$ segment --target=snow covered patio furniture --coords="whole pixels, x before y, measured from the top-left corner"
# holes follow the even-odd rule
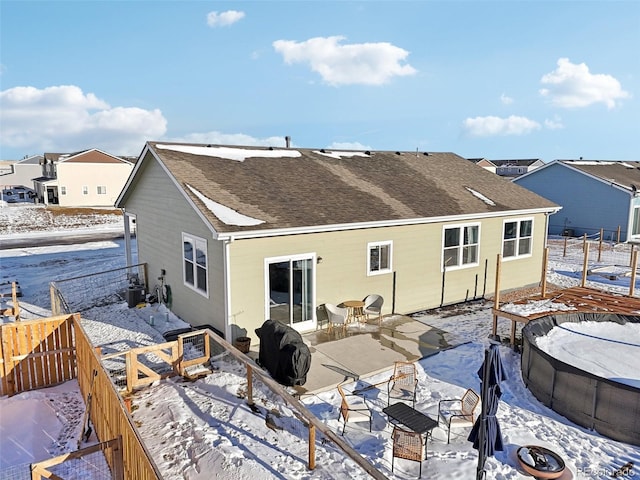
[[[406,431],[398,427],[394,427],[392,434],[392,473],[394,470],[394,462],[395,458],[399,458],[418,462],[420,466],[419,471],[419,478],[421,478],[422,462],[424,457],[423,452],[423,443],[421,434],[414,432]]]
[[[447,433],[447,444],[450,440],[451,428],[463,428],[472,427],[475,421],[477,408],[480,402],[480,397],[474,390],[468,389],[461,398],[455,399],[444,399],[439,401],[438,408],[438,422],[442,421],[446,425]]]
[[[396,361],[394,365],[394,373],[390,378],[388,384],[388,405],[391,405],[391,399],[406,401],[411,401],[415,409],[416,394],[417,382],[418,384],[416,365],[412,362],[408,362]]]
[[[337,388],[341,396],[340,417],[343,419],[344,423],[342,434],[343,436],[348,422],[369,422],[369,433],[372,429],[372,414],[364,398],[358,395],[352,394],[346,394],[343,389],[342,384],[338,384]]]

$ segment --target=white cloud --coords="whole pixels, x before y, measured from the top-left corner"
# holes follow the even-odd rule
[[[148,110],[132,107],[112,107],[92,93],[84,93],[81,88],[71,85],[47,87],[43,89],[27,86],[14,87],[0,92],[0,114],[3,128],[0,133],[0,145],[32,151],[75,151],[86,148],[98,148],[113,154],[138,154],[146,141],[165,135],[167,122],[159,109]]]
[[[172,137],[166,141],[181,143],[194,143],[201,144],[224,145],[249,146],[264,146],[285,147],[286,143],[285,136],[275,136],[263,138],[257,138],[249,135],[238,133],[234,134],[224,133],[215,131],[200,133],[193,133],[178,137]]]
[[[368,151],[372,150],[370,146],[364,145],[358,142],[333,142],[326,148],[333,150],[345,150]]]
[[[556,115],[553,119],[545,119],[544,124],[547,129],[563,129],[564,125],[560,117]]]
[[[517,135],[528,134],[541,128],[539,123],[524,117],[516,116],[512,115],[507,118],[503,118],[492,116],[469,118],[465,119],[463,123],[463,128],[466,133],[471,136],[478,137]]]
[[[317,37],[301,42],[286,40],[279,40],[272,43],[274,49],[283,56],[284,60],[287,64],[300,63],[308,63],[313,71],[318,73],[326,83],[333,86],[354,84],[379,85],[386,83],[394,76],[404,76],[416,74],[416,70],[408,64],[401,64],[410,52],[386,42],[354,44],[339,44],[345,38],[339,35],[329,37]]]
[[[510,97],[503,93],[500,98],[502,104],[507,105],[509,105],[513,103],[514,102],[513,98]]]
[[[539,90],[541,95],[549,98],[552,104],[559,107],[568,108],[585,107],[595,103],[605,103],[610,110],[616,106],[616,101],[630,97],[629,93],[623,90],[619,81],[611,75],[603,74],[591,74],[586,64],[572,64],[568,58],[560,58],[557,62],[558,68],[554,71],[545,75],[541,79],[541,83],[548,87]]]
[[[207,18],[207,25],[211,27],[229,26],[245,17],[245,13],[240,11],[230,10],[223,12],[219,13],[215,11],[208,13]]]

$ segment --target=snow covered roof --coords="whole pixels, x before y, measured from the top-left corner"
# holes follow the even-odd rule
[[[308,149],[229,146],[148,142],[133,174],[117,202],[117,206],[125,206],[127,195],[137,173],[145,171],[140,165],[155,158],[184,190],[218,233],[315,228],[341,228],[347,225],[380,226],[498,216],[508,213],[557,210],[557,205],[523,188],[478,167],[456,154],[447,152],[336,151],[324,149]]]

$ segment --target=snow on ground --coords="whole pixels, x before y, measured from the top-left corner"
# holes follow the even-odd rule
[[[253,389],[258,412],[252,411],[244,400],[247,386],[243,367],[224,357],[214,359],[215,373],[193,383],[174,378],[154,384],[135,393],[133,418],[165,479],[255,479],[259,478],[312,479],[369,478],[365,473],[330,442],[317,443],[317,470],[307,471],[307,432],[287,407],[257,382]],[[520,356],[506,346],[499,347],[507,374],[497,416],[503,433],[505,450],[486,460],[487,478],[504,480],[532,478],[520,471],[514,454],[519,445],[535,443],[560,453],[569,467],[563,478],[589,479],[610,477],[613,470],[630,461],[640,466],[640,448],[612,440],[575,425],[538,402],[526,388],[520,374]],[[28,462],[75,449],[83,411],[77,404],[82,401],[74,381],[59,386],[0,399],[0,478],[21,478],[5,476],[7,471]],[[478,302],[460,307],[460,314],[450,316],[450,312],[426,312],[416,317],[419,321],[468,338],[470,342],[418,361],[419,385],[416,408],[434,417],[440,399],[458,397],[468,388],[480,389],[477,371],[481,365],[491,322],[491,304]],[[18,275],[25,296],[22,303],[25,319],[48,315],[48,276],[65,277],[75,276],[87,261],[84,273],[101,265],[102,270],[122,266],[125,248],[121,242],[101,242],[91,245],[8,250],[0,250],[2,275]],[[186,325],[171,313],[167,323],[161,306],[128,309],[125,303],[83,311],[83,326],[95,341],[113,351],[162,341],[162,332]],[[374,414],[371,434],[365,425],[349,424],[344,439],[389,478],[416,478],[419,464],[395,459],[395,473],[391,473],[390,428],[381,410],[387,403],[385,382],[392,370],[345,385],[348,391],[369,387],[364,394]],[[437,427],[428,443],[428,460],[422,464],[424,478],[475,479],[477,452],[466,439],[468,431],[456,432],[448,446],[445,431]],[[336,389],[303,397],[302,402],[334,432],[342,431],[342,423],[338,421],[340,398]],[[576,285],[575,273],[582,269],[581,257],[574,261],[552,253],[548,281],[562,287]],[[617,361],[615,376],[637,378],[637,361],[626,364]],[[638,343],[627,331],[622,338],[612,328],[595,332],[598,336]],[[575,347],[590,355],[609,349],[599,344]],[[600,281],[589,285],[625,293],[625,287]],[[15,408],[19,408],[21,422],[16,422]],[[25,419],[29,419],[29,431],[23,432]],[[149,315],[154,315],[154,324],[150,326]],[[638,359],[638,353],[630,352],[632,358]]]
[[[67,233],[72,232],[77,234],[99,230],[123,230],[123,216],[115,209],[76,209],[86,212],[81,215],[71,213],[65,214],[63,208],[51,209],[47,208],[43,205],[21,204],[9,204],[0,201],[0,240],[17,235],[24,237],[51,236],[57,233]]]

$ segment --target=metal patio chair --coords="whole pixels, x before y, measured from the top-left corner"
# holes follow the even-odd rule
[[[345,393],[342,387],[342,384],[338,384],[337,388],[341,396],[340,417],[344,422],[342,434],[343,436],[345,431],[347,423],[351,422],[355,423],[360,422],[369,422],[369,433],[372,429],[372,414],[364,398],[358,395]]]
[[[390,378],[388,384],[388,405],[390,405],[392,398],[399,400],[412,402],[412,407],[415,408],[417,382],[418,384],[416,365],[412,362],[405,362],[397,361],[394,365],[394,373]]]
[[[392,473],[394,469],[394,462],[395,458],[399,458],[418,462],[420,466],[419,469],[419,478],[421,478],[422,462],[424,458],[424,446],[421,434],[414,432],[406,431],[398,427],[394,427],[392,434]]]
[[[476,419],[476,412],[477,408],[480,403],[480,397],[473,389],[468,389],[461,398],[453,399],[444,399],[439,401],[438,410],[438,422],[443,421],[446,426],[448,436],[447,443],[451,442],[450,441],[451,428],[463,428],[472,427]]]

